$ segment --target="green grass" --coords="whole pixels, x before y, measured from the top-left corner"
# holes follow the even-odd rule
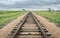
[[[25,13],[25,11],[0,11],[0,26],[1,26],[8,22],[12,20]]]
[[[41,11],[34,11],[35,13],[44,17],[57,24],[60,25],[60,12],[50,12],[52,13],[48,12],[44,11],[45,12]]]

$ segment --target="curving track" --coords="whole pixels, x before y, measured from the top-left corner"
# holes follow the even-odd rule
[[[52,38],[50,33],[48,32],[44,26],[45,25],[40,24],[37,18],[30,12],[20,21],[22,22],[17,25],[16,24],[16,28],[15,26],[14,28],[8,36],[8,38]]]

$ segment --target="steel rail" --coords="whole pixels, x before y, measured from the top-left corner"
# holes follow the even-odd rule
[[[22,26],[25,22],[29,14],[29,12],[23,19],[19,26],[13,34],[14,35],[12,35],[7,38],[15,38],[17,34],[18,34],[20,29],[21,29]]]
[[[35,15],[34,15],[30,12],[31,13],[33,18],[35,22],[38,26],[43,36],[43,38],[48,38],[47,34],[46,34],[41,25]]]
[[[7,38],[15,38],[19,32],[19,31],[25,22],[28,17],[29,14],[31,14],[31,15],[34,20],[36,24],[39,28],[43,36],[43,38],[48,38],[48,37],[42,27],[38,21],[38,20],[35,15],[30,12],[23,18],[23,19],[21,23],[20,22],[19,26],[14,33],[10,36]]]

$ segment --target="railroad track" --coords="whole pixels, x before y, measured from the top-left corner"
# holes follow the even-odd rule
[[[45,25],[40,24],[37,18],[36,19],[36,15],[35,17],[30,11],[20,22],[22,23],[17,24],[15,28],[14,26],[14,28],[8,36],[8,38],[52,38],[50,33],[48,32],[44,26]]]

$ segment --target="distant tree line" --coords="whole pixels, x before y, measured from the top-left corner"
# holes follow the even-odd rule
[[[54,9],[48,8],[48,12],[54,12]]]
[[[24,11],[25,11],[25,9],[21,9]]]

